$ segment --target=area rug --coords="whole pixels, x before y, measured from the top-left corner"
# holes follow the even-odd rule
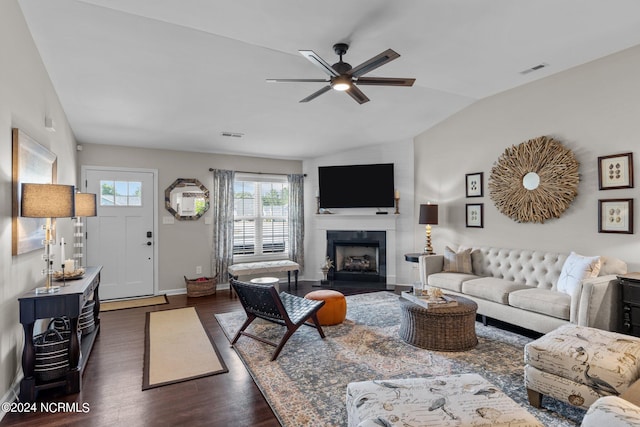
[[[228,370],[209,334],[205,329],[194,307],[151,312],[146,312],[145,339],[145,353],[143,377],[143,390],[226,372]]]
[[[529,406],[523,382],[523,346],[532,339],[476,322],[479,345],[471,351],[450,353],[429,351],[406,344],[399,338],[400,310],[397,296],[389,291],[347,296],[347,320],[341,325],[323,327],[326,337],[323,341],[314,328],[301,327],[290,339],[275,362],[269,362],[274,348],[247,337],[241,337],[234,347],[283,426],[345,426],[347,421],[345,405],[346,387],[350,382],[380,379],[392,379],[468,373],[477,373],[501,389],[510,397],[528,410],[546,426],[578,426],[586,411],[545,397],[543,404],[546,409],[539,410]],[[215,315],[228,338],[232,338],[246,318],[243,311]],[[267,322],[256,320],[247,330],[277,342],[284,332],[284,327]]]
[[[133,308],[144,307],[156,305],[168,304],[168,300],[166,295],[159,295],[159,296],[139,298],[133,299],[114,301],[100,302],[100,312],[105,312]]]

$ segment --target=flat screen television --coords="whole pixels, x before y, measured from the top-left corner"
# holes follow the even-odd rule
[[[372,208],[394,207],[394,164],[366,164],[362,165],[334,166],[318,167],[320,208]]]

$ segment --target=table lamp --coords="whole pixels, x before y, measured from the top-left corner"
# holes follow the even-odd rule
[[[84,233],[82,229],[84,225],[81,218],[86,217],[97,216],[96,194],[90,193],[76,193],[75,198],[75,211],[76,221],[74,224],[74,256],[76,263],[76,268],[82,267],[84,265],[83,258],[83,251],[84,243],[83,241]]]
[[[438,205],[430,204],[420,204],[419,224],[426,224],[426,242],[424,250],[424,253],[430,255],[434,254],[433,249],[431,245],[431,225],[438,225]]]
[[[46,264],[46,268],[44,272],[46,275],[46,285],[35,289],[36,293],[53,293],[59,291],[60,286],[52,286],[53,266],[53,256],[51,252],[51,247],[54,243],[52,236],[52,218],[73,217],[75,214],[75,187],[68,185],[23,183],[21,187],[21,217],[46,218],[45,229],[45,239],[43,242],[45,246],[45,252],[44,259]]]

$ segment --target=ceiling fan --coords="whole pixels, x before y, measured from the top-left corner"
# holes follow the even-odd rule
[[[316,66],[329,75],[329,79],[267,79],[267,82],[323,82],[330,83],[299,102],[308,102],[312,100],[331,89],[339,91],[344,91],[360,104],[366,103],[370,99],[355,85],[400,86],[412,86],[416,79],[411,78],[364,77],[361,76],[401,56],[391,49],[389,49],[353,68],[350,64],[343,62],[342,57],[347,52],[349,45],[345,43],[338,43],[333,46],[334,51],[340,58],[339,62],[331,65],[311,50],[299,50],[300,53]]]

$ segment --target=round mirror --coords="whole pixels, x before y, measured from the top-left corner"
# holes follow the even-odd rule
[[[165,207],[176,219],[183,220],[198,220],[209,208],[209,190],[196,179],[191,179],[177,178],[165,191]]]
[[[539,187],[540,182],[540,178],[538,174],[534,172],[529,172],[523,177],[522,181],[522,185],[528,190],[534,190]]]

